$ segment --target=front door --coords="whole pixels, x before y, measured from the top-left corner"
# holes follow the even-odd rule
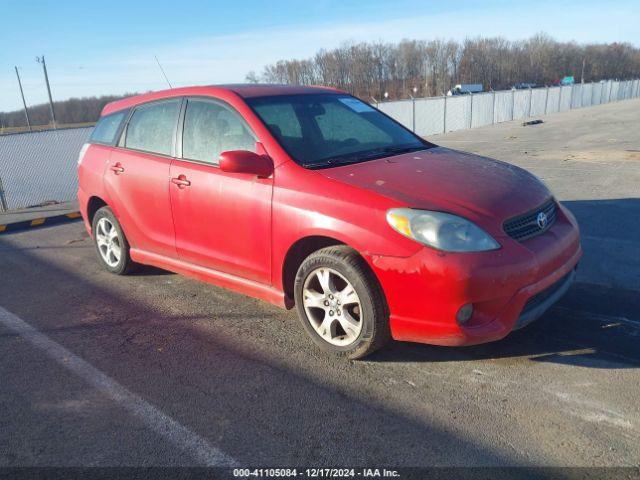
[[[180,259],[193,264],[268,284],[271,276],[271,203],[273,183],[272,178],[260,179],[252,175],[222,172],[217,166],[220,152],[232,150],[243,150],[256,151],[257,145],[255,136],[239,114],[229,106],[217,100],[198,99],[187,99],[182,136],[182,159],[173,160],[170,170],[170,194],[175,230],[177,252]]]

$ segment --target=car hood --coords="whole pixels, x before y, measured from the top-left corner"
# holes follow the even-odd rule
[[[373,191],[396,200],[409,207],[445,211],[471,218],[487,217],[502,221],[508,218],[536,208],[551,196],[549,190],[533,175],[519,167],[489,158],[439,147],[426,150],[318,171],[329,178]]]

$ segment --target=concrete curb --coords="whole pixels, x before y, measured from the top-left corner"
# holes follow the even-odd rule
[[[22,221],[6,224],[0,224],[0,234],[26,230],[36,227],[47,226],[81,220],[81,215],[79,211],[62,214]]]

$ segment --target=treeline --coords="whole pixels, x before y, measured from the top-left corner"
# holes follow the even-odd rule
[[[482,83],[486,90],[508,89],[517,83],[553,84],[565,76],[573,76],[578,83],[584,74],[584,82],[598,81],[604,79],[629,79],[640,77],[640,49],[626,43],[594,44],[580,44],[573,42],[559,42],[543,33],[521,41],[510,41],[500,37],[467,39],[462,42],[439,40],[404,40],[399,43],[352,43],[330,50],[321,50],[312,58],[301,60],[282,60],[265,67],[261,73],[249,72],[246,81],[291,84],[321,84],[340,88],[364,99],[372,97],[381,100],[386,91],[390,99],[406,98],[410,95],[425,96],[443,95],[457,83]]]
[[[134,94],[117,95],[109,95],[97,97],[72,98],[64,101],[54,101],[54,108],[57,124],[71,124],[97,121],[104,106],[109,102]],[[32,125],[46,125],[51,123],[51,117],[49,103],[28,106],[29,117]],[[19,127],[26,126],[26,122],[24,110],[17,110],[12,112],[0,113],[0,122],[4,128],[9,127]]]

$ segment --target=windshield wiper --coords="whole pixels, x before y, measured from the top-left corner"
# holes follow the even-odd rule
[[[302,163],[302,166],[306,168],[314,169],[319,168],[323,168],[336,165],[337,162],[332,158],[328,158],[330,159],[327,159],[315,162],[306,163]]]
[[[379,150],[383,153],[389,155],[397,155],[426,149],[426,147],[422,145],[418,146],[414,145],[412,146],[396,146],[384,147]]]
[[[356,152],[341,156],[333,157],[315,162],[302,164],[304,167],[311,168],[324,168],[332,166],[350,164],[384,157],[392,155],[397,155],[414,151],[427,149],[429,147],[422,145],[414,145],[412,146],[392,146],[382,147],[362,152]]]

